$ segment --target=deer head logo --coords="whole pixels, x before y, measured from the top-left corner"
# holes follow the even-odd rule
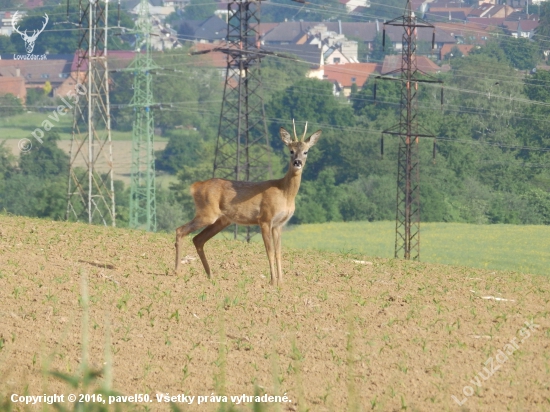
[[[12,16],[12,26],[15,32],[21,35],[21,36],[25,42],[25,47],[28,54],[32,53],[35,45],[35,42],[38,36],[45,28],[49,20],[48,14],[45,14],[45,20],[43,26],[40,30],[33,30],[33,34],[29,36],[26,29],[24,32],[19,31],[19,26],[17,27],[15,26],[17,18],[18,11]]]

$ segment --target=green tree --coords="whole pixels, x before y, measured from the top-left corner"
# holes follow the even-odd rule
[[[519,70],[530,70],[536,67],[539,57],[539,48],[537,44],[528,39],[522,38],[514,38],[510,37],[501,41],[501,45],[502,49],[511,63],[513,67]]]
[[[42,144],[35,144],[30,151],[21,153],[19,164],[21,171],[24,175],[31,175],[39,178],[46,179],[58,176],[67,176],[69,167],[69,156],[62,150],[58,148],[57,143],[60,139],[58,133],[50,131],[45,133]]]
[[[16,45],[12,42],[11,37],[2,35],[0,35],[0,49],[2,53],[9,54],[13,54],[17,53]]]
[[[3,182],[6,180],[15,172],[15,158],[12,153],[10,149],[6,147],[6,140],[0,142],[0,192]]]
[[[534,39],[538,42],[539,46],[542,51],[550,51],[550,3],[546,2],[542,2],[539,6],[540,7],[539,26],[535,30],[535,34]]]
[[[204,149],[202,140],[199,134],[193,131],[174,131],[169,133],[169,140],[164,150],[158,153],[156,157],[156,169],[168,172],[174,174],[178,172],[184,165],[194,167],[201,163],[203,157]]]
[[[217,8],[217,2],[206,2],[203,0],[190,0],[184,9],[182,17],[187,20],[203,20],[208,18],[213,15]]]
[[[321,223],[329,221],[340,221],[342,218],[339,208],[339,201],[342,190],[335,185],[335,175],[333,169],[325,169],[319,173],[319,175],[315,182],[302,181],[302,186],[296,200],[297,205],[293,220],[295,223]]]
[[[5,117],[14,115],[22,113],[24,109],[20,99],[12,94],[8,93],[8,94],[0,96],[0,114]]]
[[[383,38],[383,33],[379,31],[376,35],[372,44],[372,49],[370,52],[370,60],[374,62],[381,63],[384,61],[386,55],[394,54],[395,52],[393,48],[393,45],[388,35],[386,35],[386,40],[384,45]]]
[[[307,121],[314,127],[321,124],[336,126],[351,126],[354,122],[352,109],[347,106],[341,105],[332,93],[332,84],[328,82],[312,79],[301,79],[288,88],[275,94],[269,103],[266,108],[269,117],[277,119],[295,119],[299,122]],[[280,124],[280,120],[278,120],[271,125],[272,136],[277,136],[274,143],[277,148],[283,146],[278,137],[278,129]]]

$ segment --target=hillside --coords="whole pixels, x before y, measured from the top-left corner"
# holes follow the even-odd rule
[[[463,403],[462,410],[490,411],[503,410],[543,411],[550,409],[550,324],[548,308],[550,285],[549,277],[373,258],[367,256],[289,249],[283,242],[284,288],[278,289],[269,286],[267,259],[262,245],[214,239],[206,248],[214,275],[212,282],[207,279],[198,260],[190,258],[179,275],[173,275],[174,236],[0,215],[0,377],[0,409],[7,407],[11,393],[34,395],[77,392],[42,371],[54,370],[76,375],[81,359],[81,344],[88,341],[90,365],[98,369],[106,362],[105,347],[111,348],[113,389],[123,394],[144,393],[154,398],[149,410],[169,410],[168,403],[156,403],[156,393],[210,396],[212,392],[229,395],[253,395],[255,390],[272,395],[287,395],[291,402],[265,405],[268,411],[314,411],[391,410],[428,411],[460,410],[452,397]],[[83,312],[79,303],[82,277],[86,277],[90,300],[88,340],[82,338],[81,328]],[[214,411],[213,403],[195,404],[176,404],[184,411]],[[195,257],[191,242],[186,241],[185,254]],[[488,378],[483,368],[493,365],[495,374]],[[531,333],[523,328],[526,322],[534,322]],[[234,410],[253,410],[251,403]]]

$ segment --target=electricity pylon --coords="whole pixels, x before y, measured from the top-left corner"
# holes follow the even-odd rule
[[[71,144],[68,186],[67,219],[84,220],[90,224],[95,223],[115,226],[115,199],[113,177],[113,158],[111,136],[108,65],[107,60],[107,40],[108,3],[97,0],[80,0],[81,13],[79,23],[81,29],[77,57],[77,86],[74,110],[73,130]],[[78,166],[77,161],[84,162],[84,167]]]
[[[217,51],[227,55],[227,63],[224,90],[213,169],[213,176],[240,181],[251,181],[264,180],[272,176],[268,133],[262,94],[262,85],[260,69],[261,58],[275,53],[263,51],[259,48],[260,26],[260,0],[231,0],[228,4],[228,29],[225,45],[205,52],[196,52],[192,54],[200,54]],[[247,226],[245,240],[250,241],[252,234]],[[238,228],[235,224],[234,238],[238,238]]]
[[[404,15],[384,23],[383,44],[385,44],[385,26],[400,26],[404,28],[404,33],[402,39],[402,61],[401,68],[387,73],[383,73],[379,78],[386,80],[396,80],[401,82],[400,122],[382,133],[399,136],[397,186],[395,257],[417,260],[420,258],[420,185],[419,162],[419,137],[436,137],[424,131],[418,122],[418,83],[441,83],[441,81],[425,79],[429,76],[418,68],[416,57],[416,37],[418,28],[432,28],[433,32],[432,45],[433,50],[435,43],[435,27],[429,23],[415,16],[412,10],[410,0],[408,0],[406,6]],[[400,74],[399,78],[385,77]]]
[[[132,154],[130,208],[130,227],[150,231],[156,231],[155,167],[154,160],[154,118],[152,110],[153,105],[152,78],[152,70],[160,68],[154,62],[151,55],[151,37],[152,27],[147,0],[141,0],[138,19],[135,28],[136,40],[135,57],[129,68],[134,76],[133,87],[134,95],[130,104],[134,111],[134,115],[132,139]]]

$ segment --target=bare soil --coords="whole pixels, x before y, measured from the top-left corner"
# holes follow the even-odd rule
[[[550,411],[550,283],[547,277],[340,254],[284,248],[283,236],[284,287],[270,287],[267,259],[262,244],[213,239],[206,246],[214,277],[208,281],[190,241],[185,244],[186,263],[179,274],[173,274],[174,236],[0,215],[0,405],[13,394],[79,393],[46,372],[54,370],[76,376],[82,361],[83,343],[88,343],[90,365],[100,370],[112,358],[112,387],[121,394],[211,395],[287,394],[291,402],[264,404],[267,411],[507,411]],[[81,278],[86,278],[90,301],[89,320],[85,328],[88,340],[82,332]],[[215,411],[216,403],[176,405],[186,411]],[[147,410],[169,410],[168,404],[154,400]],[[252,410],[252,404],[236,406],[238,411]],[[536,323],[527,337],[525,322]],[[492,368],[494,373],[489,377],[483,367]],[[99,383],[110,375],[104,372]]]

